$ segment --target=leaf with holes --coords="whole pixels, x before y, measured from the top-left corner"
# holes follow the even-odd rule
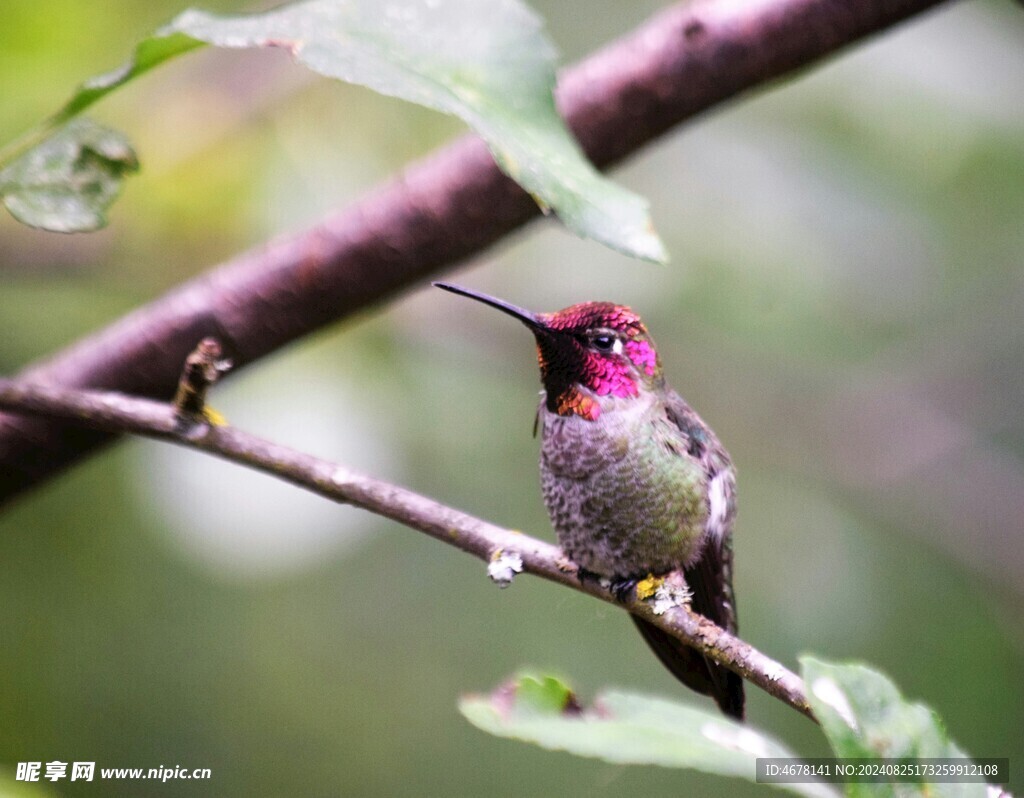
[[[522,675],[487,696],[467,696],[460,703],[460,711],[472,724],[494,735],[518,739],[544,747],[621,764],[640,764],[689,769],[755,781],[755,762],[758,757],[790,757],[794,755],[769,736],[745,724],[736,723],[718,714],[656,698],[616,691],[604,693],[588,708],[581,707],[570,688],[552,676]],[[838,796],[831,787],[818,783],[772,784],[803,796]]]
[[[74,232],[95,230],[106,224],[105,211],[120,192],[124,176],[137,170],[139,165],[132,147],[122,134],[80,117],[64,127],[54,135],[27,151],[0,172],[0,195],[11,214],[27,225],[59,232]]]

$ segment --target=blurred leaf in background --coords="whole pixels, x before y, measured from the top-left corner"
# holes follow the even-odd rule
[[[665,137],[614,176],[650,200],[674,265],[648,267],[542,223],[481,258],[458,280],[542,311],[602,298],[635,306],[657,339],[669,378],[720,434],[740,467],[735,579],[743,637],[792,667],[798,652],[870,662],[939,712],[957,742],[977,757],[1024,758],[1024,416],[1024,225],[1024,16],[1015,4],[993,1],[950,5]],[[294,512],[269,539],[241,514],[204,512],[207,501],[244,505],[263,489],[211,475],[202,493],[187,476],[198,453],[172,456],[155,444],[130,441],[17,502],[0,517],[0,764],[52,757],[140,767],[181,764],[214,771],[207,785],[74,785],[76,795],[123,794],[497,795],[752,794],[765,790],[709,776],[578,759],[485,736],[458,716],[456,698],[526,665],[572,675],[583,696],[609,685],[691,701],[640,645],[619,611],[530,578],[497,591],[480,564],[414,533],[340,508]],[[460,131],[448,118],[353,87],[313,80],[283,57],[210,52],[175,63],[98,108],[101,123],[131,132],[146,169],[127,185],[110,228],[84,239],[41,234],[0,218],[0,371],[8,374],[221,260],[341,205]],[[530,433],[538,386],[529,336],[469,306],[457,315],[436,291],[424,291],[288,349],[216,389],[212,403],[254,431],[323,444],[317,450],[508,526],[549,535]],[[6,0],[0,38],[4,140],[56,107],[74,85],[182,9],[169,3]],[[656,3],[534,3],[568,61],[644,20]],[[803,755],[829,755],[819,730],[768,696],[750,694],[749,718]],[[290,366],[297,394],[291,402],[258,374]],[[239,563],[287,561],[290,567],[234,567]],[[1024,792],[1021,768],[1012,768],[1011,790]],[[224,0],[219,11],[248,10]]]
[[[392,0],[384,6],[373,0],[303,0],[259,14],[216,15],[190,8],[135,45],[131,58],[119,68],[84,80],[62,107],[19,140],[0,150],[0,194],[14,217],[31,226],[58,232],[92,231],[105,224],[104,211],[117,194],[122,175],[138,167],[125,137],[77,115],[160,64],[205,44],[231,49],[282,48],[313,72],[370,88],[460,117],[486,142],[500,168],[531,194],[544,212],[553,210],[570,230],[638,258],[664,263],[668,255],[653,229],[646,200],[614,184],[591,165],[559,116],[554,101],[556,55],[538,17],[521,0],[430,0]]]

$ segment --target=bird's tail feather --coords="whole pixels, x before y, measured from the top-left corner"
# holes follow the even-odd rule
[[[666,668],[682,683],[699,693],[711,696],[725,714],[739,720],[744,719],[744,689],[741,677],[706,657],[702,652],[689,646],[659,628],[636,616],[630,616],[649,646]]]

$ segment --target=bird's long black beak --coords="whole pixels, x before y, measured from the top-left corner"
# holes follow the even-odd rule
[[[460,286],[444,282],[433,282],[434,286],[450,292],[470,298],[495,308],[519,320],[535,331],[548,329],[546,325],[536,314],[507,302]]]

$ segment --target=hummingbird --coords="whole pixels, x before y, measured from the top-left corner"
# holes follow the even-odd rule
[[[496,298],[453,284],[435,281],[435,287],[479,301],[518,319],[534,334],[543,389],[536,419],[541,431],[540,471],[543,498],[563,552],[583,571],[620,585],[681,569],[692,594],[691,608],[734,634],[737,626],[732,580],[732,528],[736,512],[735,471],[729,455],[712,430],[665,380],[659,355],[643,321],[631,308],[607,302],[584,302],[550,313],[535,313]],[[630,615],[645,640],[666,668],[687,687],[713,698],[724,713],[742,721],[744,710],[743,679],[645,620]]]

